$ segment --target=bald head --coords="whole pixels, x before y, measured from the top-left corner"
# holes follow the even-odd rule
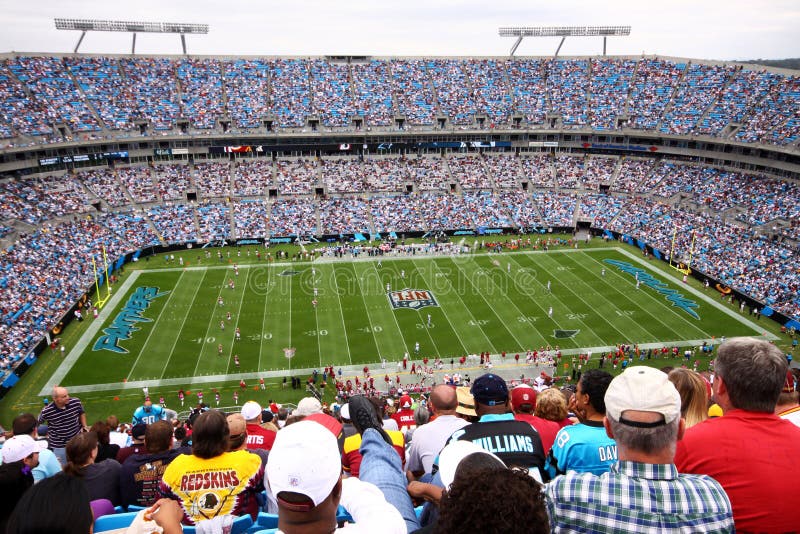
[[[457,396],[455,388],[445,385],[439,385],[434,387],[430,396],[430,402],[437,414],[441,415],[454,414],[458,404]]]
[[[53,389],[53,400],[55,404],[58,408],[63,408],[69,402],[69,397],[67,389],[56,385]]]

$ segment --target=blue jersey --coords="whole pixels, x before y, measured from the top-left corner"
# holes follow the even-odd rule
[[[606,473],[617,460],[617,450],[615,441],[608,437],[602,423],[598,421],[588,421],[584,423],[568,426],[561,429],[556,436],[554,444],[548,456],[545,468],[551,477],[571,471],[581,472],[588,472],[598,475]]]
[[[151,424],[157,421],[166,419],[166,413],[164,408],[157,404],[153,404],[148,412],[143,405],[136,409],[133,416],[132,425],[143,423],[144,424]]]

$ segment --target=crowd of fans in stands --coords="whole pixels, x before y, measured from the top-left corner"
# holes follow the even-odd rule
[[[41,412],[16,415],[0,438],[1,529],[10,533],[63,531],[79,533],[155,523],[167,534],[180,533],[189,526],[204,532],[245,531],[267,534],[330,531],[455,534],[461,532],[793,532],[800,497],[786,490],[784,481],[797,475],[800,446],[800,413],[797,373],[790,369],[785,354],[766,340],[734,337],[717,347],[713,367],[706,371],[633,362],[634,351],[622,346],[614,353],[581,356],[571,381],[542,374],[534,379],[507,379],[490,370],[472,380],[457,373],[416,393],[389,380],[376,386],[367,368],[350,377],[331,366],[311,372],[307,392],[316,393],[319,380],[335,383],[337,394],[333,403],[323,403],[318,395],[303,397],[292,410],[264,397],[224,411],[199,403],[182,416],[147,397],[127,424],[113,414],[91,423],[80,400],[58,385]],[[605,360],[621,358],[630,364],[616,377],[603,369]],[[751,454],[754,443],[761,454]]]

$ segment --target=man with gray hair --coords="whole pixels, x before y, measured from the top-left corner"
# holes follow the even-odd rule
[[[715,362],[715,378],[712,385],[713,399],[722,409],[724,416],[708,420],[692,427],[678,444],[675,462],[681,472],[710,475],[724,487],[731,501],[737,531],[752,532],[796,532],[798,527],[797,511],[800,507],[800,493],[791,490],[785,481],[796,481],[800,472],[800,428],[774,414],[776,404],[786,379],[788,361],[779,349],[765,340],[750,338],[734,338],[720,345]]]
[[[647,366],[634,366],[612,380],[605,394],[606,415],[603,422],[607,435],[616,440],[618,460],[609,471],[600,475],[570,471],[547,484],[545,489],[552,532],[710,532],[725,533],[734,531],[731,505],[721,485],[709,476],[680,474],[673,462],[677,442],[684,433],[685,423],[680,414],[680,395],[665,373]]]

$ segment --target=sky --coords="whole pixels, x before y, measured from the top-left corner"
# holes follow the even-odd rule
[[[200,55],[242,55],[507,56],[515,39],[498,37],[497,29],[505,26],[596,25],[631,25],[631,36],[608,38],[608,55],[656,54],[666,56],[721,60],[800,57],[800,0],[669,0],[657,2],[642,0],[477,0],[269,0],[115,0],[0,0],[0,51],[71,53],[81,32],[55,30],[54,17],[210,24],[209,35],[187,35],[188,53]],[[79,49],[84,53],[130,53],[132,35],[125,33],[90,32]],[[181,54],[181,47],[178,35],[143,34],[137,35],[137,54]],[[602,38],[568,37],[559,55],[601,55]],[[516,55],[553,55],[560,38],[525,38]]]

